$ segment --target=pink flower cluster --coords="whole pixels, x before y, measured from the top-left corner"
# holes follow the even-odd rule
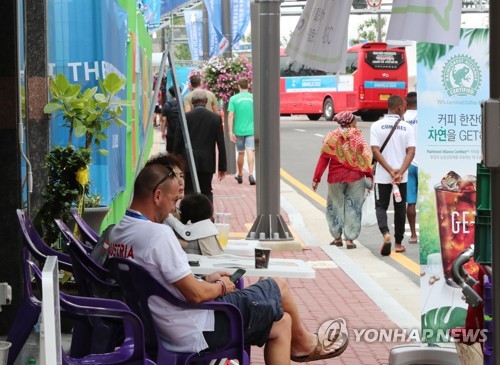
[[[252,65],[246,58],[242,57],[225,58],[221,56],[210,59],[201,65],[201,75],[206,89],[212,91],[218,99],[228,103],[230,97],[238,92],[237,81],[242,77],[248,78],[251,89],[252,81]]]

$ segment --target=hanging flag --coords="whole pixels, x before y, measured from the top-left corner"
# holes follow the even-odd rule
[[[161,12],[162,4],[161,0],[137,0],[137,8],[139,12],[143,15],[145,24],[149,31],[155,30],[159,27],[161,20]]]
[[[210,43],[209,49],[210,49],[210,57],[223,53],[229,45],[229,41],[224,37],[222,26],[222,0],[204,0],[204,2],[208,12],[209,26],[209,30],[213,34],[209,35]],[[240,40],[244,34],[248,26],[250,19],[250,0],[233,0],[230,2],[231,24],[231,43],[234,44]],[[215,39],[217,39],[217,43],[215,43]],[[211,53],[215,50],[215,54]]]
[[[418,41],[451,45],[458,45],[460,38],[460,31],[462,0],[443,0],[439,1],[431,0],[394,0],[386,38],[389,44],[393,40],[405,40]]]
[[[352,1],[338,0],[308,0],[301,16],[286,48],[286,52],[290,57],[303,64],[310,67],[328,72],[337,72],[345,69],[347,41],[348,37],[348,21],[350,13]]]
[[[189,47],[191,54],[192,60],[203,60],[203,39],[202,10],[185,10],[184,13],[186,30],[188,41]]]

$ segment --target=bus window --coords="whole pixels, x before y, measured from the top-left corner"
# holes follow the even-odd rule
[[[349,52],[347,53],[346,64],[346,68],[345,73],[347,74],[351,74],[355,72],[357,70],[358,66],[358,52]]]
[[[390,69],[394,70],[399,68],[405,63],[404,59],[403,52],[389,51],[370,51],[365,53],[365,62],[373,68],[376,69]]]
[[[311,68],[291,59],[288,55],[280,56],[280,77],[305,76],[318,76],[331,75],[334,73],[329,73],[319,70]]]

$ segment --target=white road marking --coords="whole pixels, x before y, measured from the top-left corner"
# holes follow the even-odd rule
[[[306,132],[306,130],[300,129],[294,129],[295,131],[302,132]]]
[[[314,134],[315,136],[323,138],[324,136],[325,135],[319,134]]]

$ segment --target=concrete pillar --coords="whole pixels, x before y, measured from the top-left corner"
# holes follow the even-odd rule
[[[281,0],[254,0],[251,5],[252,17],[252,54],[253,70],[255,130],[257,190],[257,218],[246,238],[270,241],[292,240],[293,238],[280,213],[280,115],[279,62],[280,42],[279,38],[280,30],[280,6]]]
[[[7,282],[13,288],[13,298],[12,305],[2,307],[0,314],[0,335],[6,335],[18,308],[22,292],[22,277],[21,254],[22,243],[20,236],[19,226],[15,209],[23,207],[21,191],[21,163],[19,151],[17,126],[21,115],[21,108],[19,55],[18,50],[23,51],[24,46],[19,44],[18,29],[24,25],[19,23],[21,15],[18,10],[17,0],[2,0],[0,4],[0,43],[2,47],[2,57],[0,57],[0,156],[2,156],[2,177],[0,181],[0,189],[3,193],[0,202],[0,282]]]
[[[24,0],[27,16],[25,22],[26,56],[26,68],[25,72],[26,82],[27,133],[27,144],[28,154],[33,170],[33,192],[30,197],[29,212],[33,219],[36,213],[43,203],[42,195],[47,181],[47,174],[44,168],[45,157],[50,150],[49,115],[43,113],[43,109],[49,98],[48,92],[47,41],[47,9],[46,0]]]

